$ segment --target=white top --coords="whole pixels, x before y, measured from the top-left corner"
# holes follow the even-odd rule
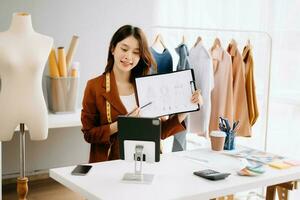
[[[137,107],[135,96],[134,92],[133,94],[126,96],[120,96],[120,98],[128,113],[129,112],[130,112]]]
[[[201,111],[190,113],[189,124],[189,132],[207,136],[209,126],[211,109],[211,92],[214,87],[214,80],[212,60],[210,55],[201,42],[197,46],[192,48],[189,55],[190,63],[194,71],[195,78],[196,82],[196,87],[201,90],[201,94],[203,98],[203,104],[200,110]]]

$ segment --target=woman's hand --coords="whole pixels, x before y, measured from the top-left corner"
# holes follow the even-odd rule
[[[135,117],[139,117],[140,109],[141,111],[140,107],[136,107],[136,108],[132,110],[132,111],[127,114],[127,116]]]
[[[168,120],[169,118],[169,116],[167,115],[160,117],[160,120],[163,122]]]
[[[203,99],[201,93],[199,89],[197,89],[192,95],[191,102],[195,104],[200,104],[200,107],[203,103]]]
[[[138,107],[136,107],[136,108],[132,110],[132,111],[127,114],[127,116],[135,117],[139,117],[140,108]],[[109,127],[110,127],[110,134],[112,135],[118,131],[117,126],[118,128],[118,126],[117,122],[112,122],[114,123],[111,123]]]
[[[203,105],[203,100],[200,90],[195,90],[197,91],[194,91],[191,98],[191,102],[194,104],[199,104],[200,106]],[[182,113],[178,114],[178,119],[180,123],[187,117],[187,113]]]

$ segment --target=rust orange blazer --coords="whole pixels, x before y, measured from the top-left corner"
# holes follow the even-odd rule
[[[119,159],[119,153],[118,132],[110,136],[110,131],[109,124],[107,120],[106,107],[106,100],[110,103],[111,107],[111,117],[113,122],[117,120],[118,116],[127,114],[126,108],[125,108],[120,99],[117,88],[115,78],[112,71],[110,74],[110,92],[106,92],[105,81],[105,74],[102,75],[88,81],[85,90],[82,105],[81,119],[82,125],[82,131],[84,135],[84,139],[91,144],[89,161],[90,163],[110,160]],[[181,131],[185,129],[184,123],[180,123],[176,115],[166,121],[162,122],[162,129],[161,138],[164,139]]]

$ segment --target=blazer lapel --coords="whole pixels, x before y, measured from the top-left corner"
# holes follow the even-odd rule
[[[110,74],[110,90],[111,91],[102,93],[103,96],[111,105],[113,107],[119,112],[120,112],[121,115],[125,115],[127,113],[126,109],[120,99],[117,87],[116,82],[113,71],[111,71]],[[103,81],[103,85],[104,91],[106,88],[106,81]]]

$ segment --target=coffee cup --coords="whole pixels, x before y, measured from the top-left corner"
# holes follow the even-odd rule
[[[222,131],[212,131],[210,134],[211,143],[211,147],[213,151],[221,151],[223,150],[226,136],[226,133]]]

